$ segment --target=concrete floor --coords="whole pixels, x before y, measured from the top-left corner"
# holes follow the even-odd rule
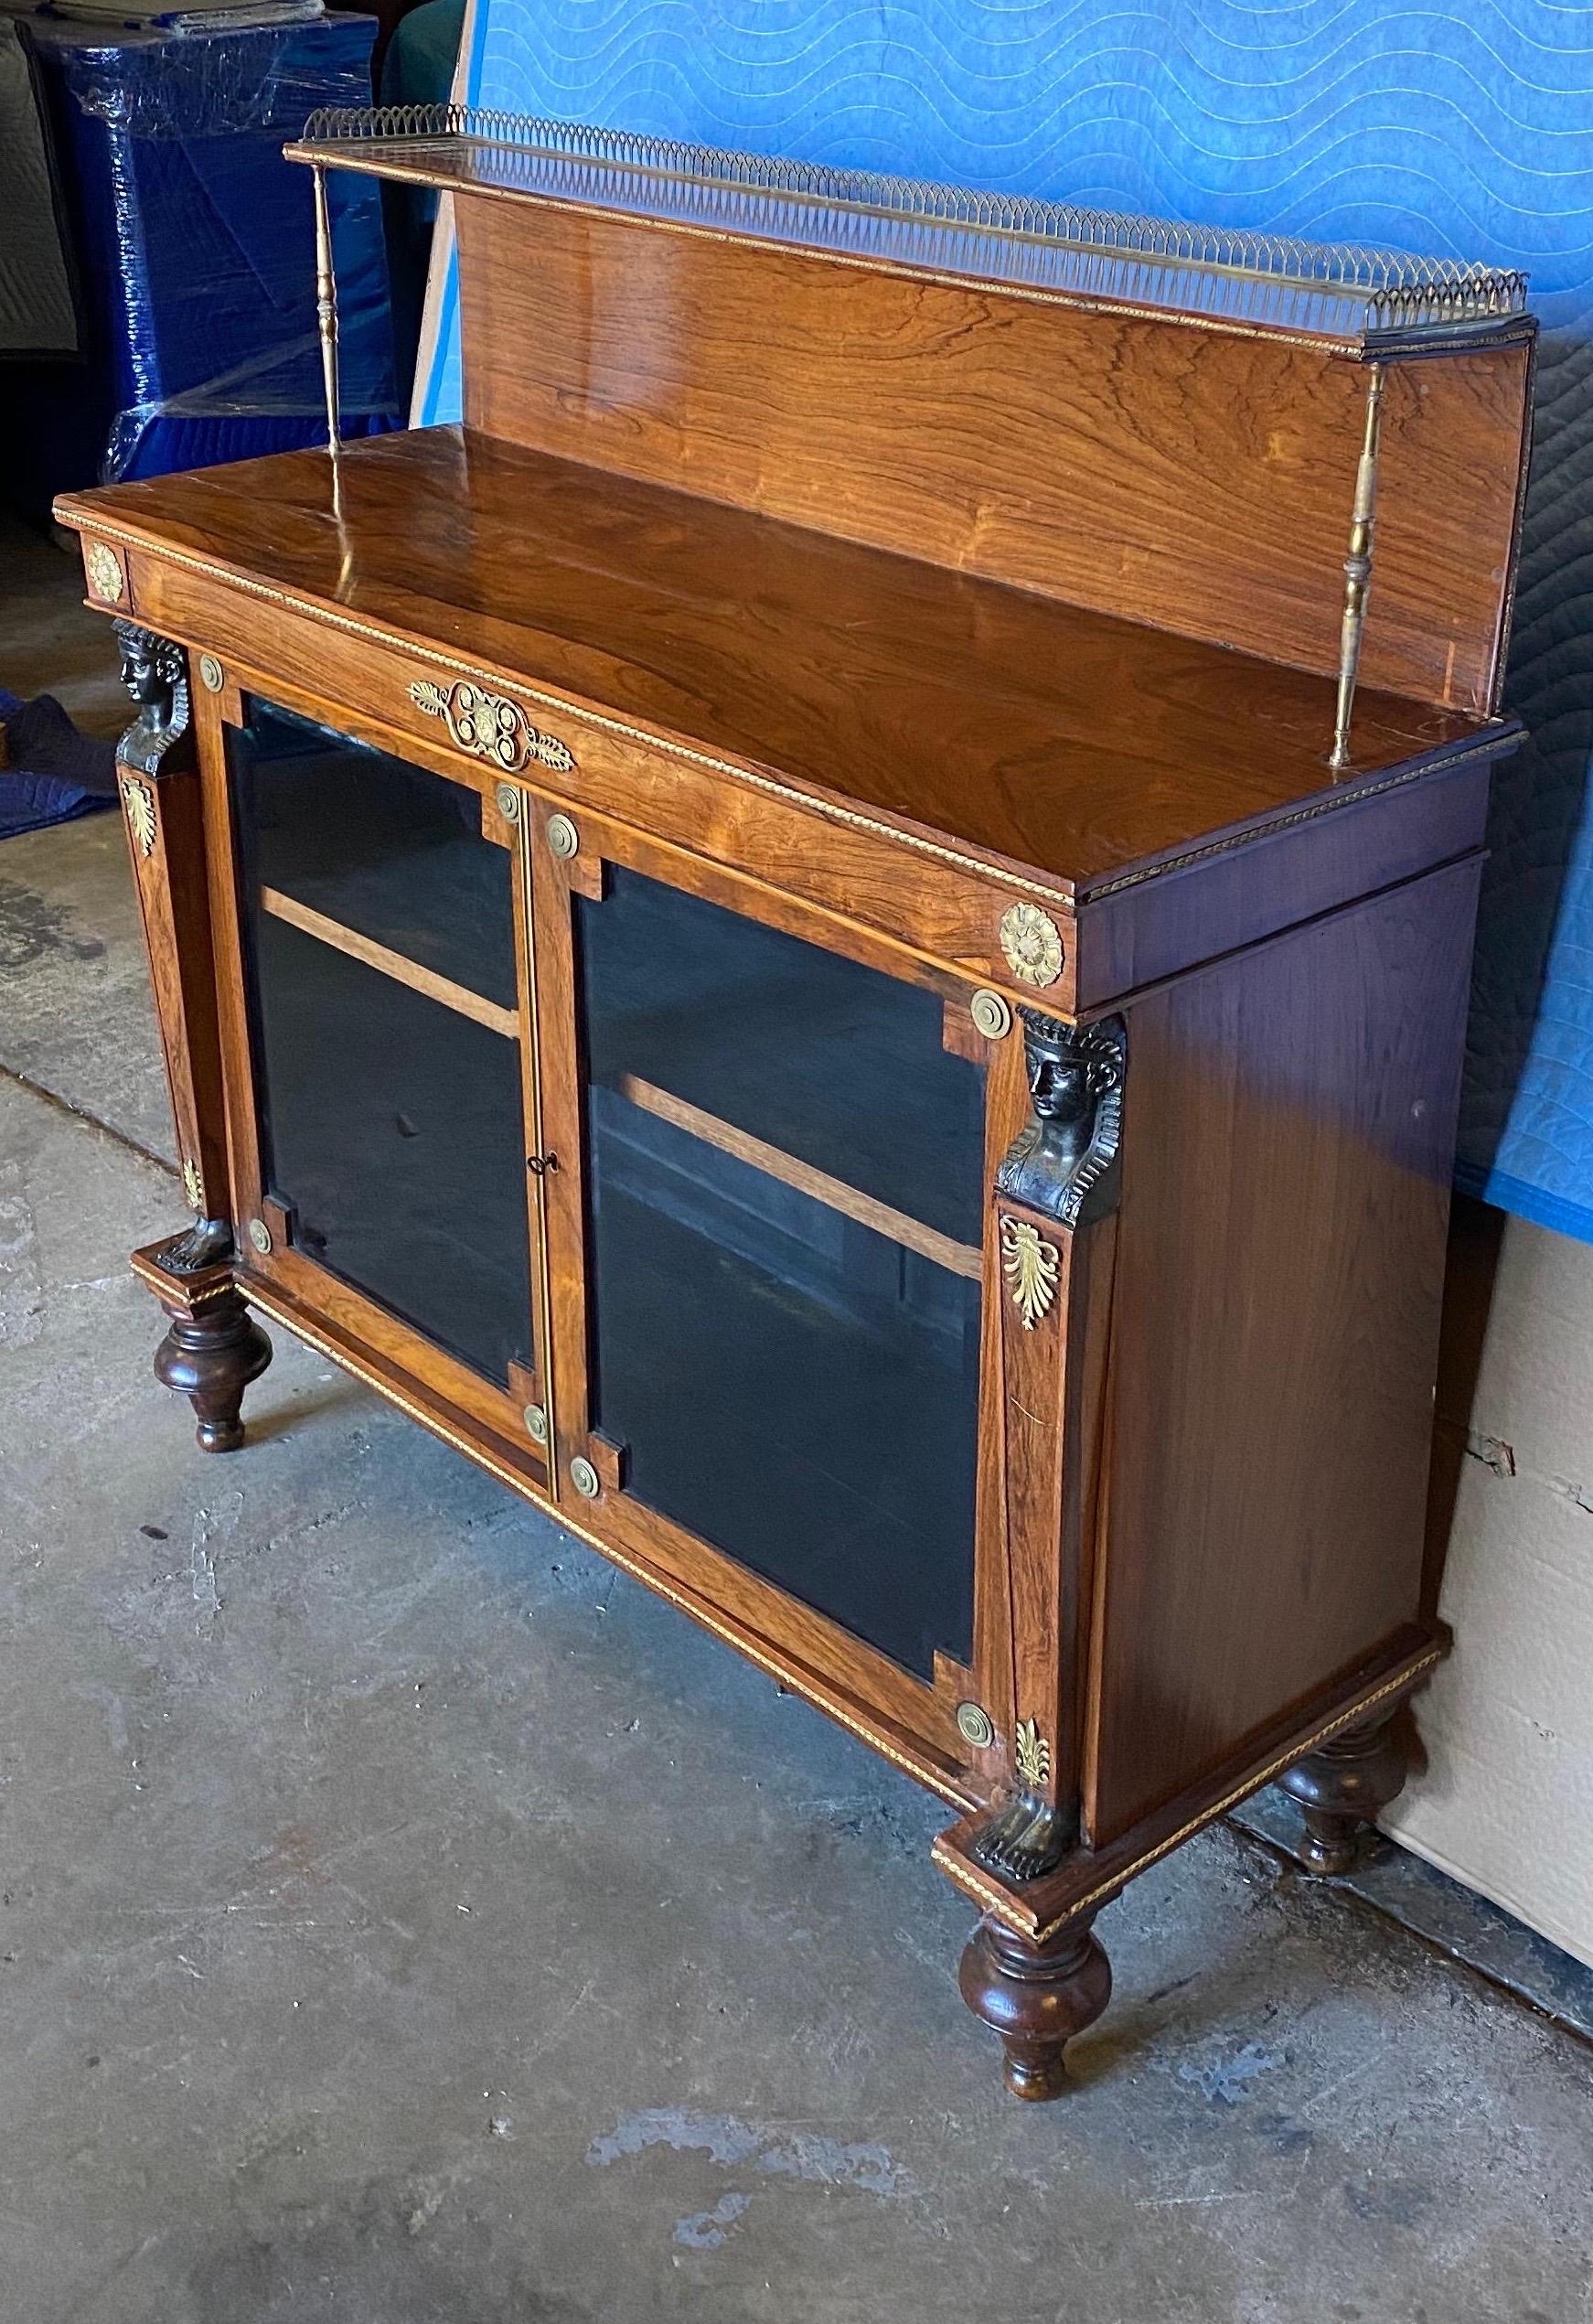
[[[1001,2324],[1587,2324],[1593,2205],[1593,2059],[1585,2045],[1240,1835],[1220,1828],[1149,1874],[1101,1918],[1118,1987],[1110,2012],[1073,2051],[1078,2087],[1059,2105],[1025,2110],[1001,2094],[992,2042],[961,2008],[953,1976],[969,1912],[926,1862],[936,1805],[282,1332],[241,1456],[201,1457],[185,1408],[148,1375],[157,1322],[123,1255],[181,1216],[121,833],[109,815],[0,847],[0,2315],[6,2324],[875,2324],[973,2317]],[[31,690],[0,645],[0,682]]]

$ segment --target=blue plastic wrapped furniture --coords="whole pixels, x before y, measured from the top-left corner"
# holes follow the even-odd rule
[[[103,480],[147,476],[309,444],[325,434],[315,310],[314,228],[306,174],[283,163],[281,148],[318,105],[368,102],[375,20],[344,14],[298,25],[181,36],[159,31],[117,32],[36,19],[31,24],[66,183],[91,333],[81,410],[41,414],[40,464],[55,472],[83,466],[86,437]],[[332,189],[339,295],[344,434],[359,436],[397,423],[380,188],[345,177]]]

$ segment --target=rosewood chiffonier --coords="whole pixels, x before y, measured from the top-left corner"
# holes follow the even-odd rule
[[[1534,339],[1521,278],[1383,252],[1261,240],[452,110],[317,117],[293,148],[316,194],[328,447],[69,497],[92,605],[116,617],[136,715],[119,762],[192,1224],[134,1259],[170,1318],[155,1368],[191,1399],[205,1449],[232,1451],[274,1317],[830,1715],[949,1804],[935,1859],[979,1909],[961,1981],[1025,2098],[1059,2091],[1065,2042],[1106,2007],[1111,1974],[1091,1922],[1139,1871],[1270,1780],[1302,1803],[1310,1858],[1331,1873],[1403,1777],[1398,1709],[1447,1645],[1423,1586],[1423,1527],[1451,1153],[1490,765],[1518,735],[1498,711],[1524,465]],[[456,222],[464,423],[340,446],[326,171],[338,166],[447,189]]]

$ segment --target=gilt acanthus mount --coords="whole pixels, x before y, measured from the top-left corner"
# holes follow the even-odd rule
[[[1031,1222],[1004,1215],[1000,1223],[1000,1246],[1002,1268],[1024,1329],[1032,1330],[1047,1315],[1054,1300],[1060,1274],[1060,1253]]]
[[[157,834],[157,819],[154,791],[150,784],[140,776],[124,773],[119,776],[119,786],[129,831],[139,858],[146,860],[152,855]]]

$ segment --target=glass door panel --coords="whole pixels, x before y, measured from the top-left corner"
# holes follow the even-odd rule
[[[511,855],[483,835],[478,794],[254,698],[242,727],[229,730],[229,757],[241,869],[262,1186],[292,1217],[294,1248],[492,1382],[508,1387],[510,1365],[532,1366],[530,1258]]]
[[[624,1448],[626,1493],[817,1609],[920,1677],[932,1677],[935,1649],[971,1661],[983,1173],[984,1071],[942,1045],[943,1005],[935,995],[615,865],[603,902],[576,898],[587,1088],[591,1412],[597,1430]]]

